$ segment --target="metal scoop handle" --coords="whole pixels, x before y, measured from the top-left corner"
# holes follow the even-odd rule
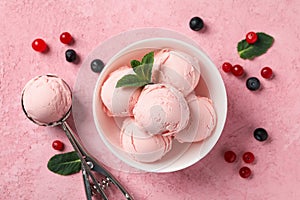
[[[85,155],[82,149],[78,146],[79,144],[79,142],[77,141],[74,133],[66,121],[62,122],[62,127],[66,134],[74,149],[77,153],[81,161],[82,165],[82,169],[84,180],[84,182],[87,189],[88,176],[89,177],[91,177],[91,179],[94,185],[97,192],[101,194],[101,195],[104,200],[108,200],[108,198],[105,193],[103,189],[100,187],[99,183],[93,174],[92,172],[91,174],[90,168],[85,159],[86,156]],[[90,198],[89,191],[86,191],[87,196],[88,200]]]
[[[115,185],[123,194],[125,196],[126,200],[134,200],[134,199],[121,184],[112,174],[101,165],[93,158],[89,155],[79,142],[79,140],[70,127],[66,122],[62,122],[62,127],[74,148],[82,162],[84,181],[90,176],[94,185],[94,190],[95,188],[97,192],[101,194],[101,195],[104,200],[108,200],[108,198],[104,192],[105,187],[101,186],[90,170],[93,170],[105,176],[107,183],[111,183]],[[89,197],[90,193],[86,191],[87,197]],[[85,186],[88,183],[86,182],[85,182]]]
[[[111,182],[113,184],[122,192],[126,199],[127,200],[134,200],[134,199],[121,184],[112,174],[96,162],[93,158],[89,157],[87,157],[88,162],[90,162],[94,163],[92,170],[96,171],[102,174],[106,177],[107,181]]]

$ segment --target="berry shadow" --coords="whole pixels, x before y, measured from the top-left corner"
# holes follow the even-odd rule
[[[44,55],[50,52],[50,47],[47,45],[46,49],[42,52],[40,52]]]
[[[70,46],[73,46],[75,44],[75,40],[73,38],[69,44],[66,45]]]
[[[204,26],[200,31],[199,29],[198,33],[209,33],[210,29],[209,26],[205,25]]]
[[[198,34],[203,34],[206,33],[204,34],[210,33],[210,29],[209,26],[205,25],[203,25],[205,26],[201,29],[197,31],[193,31],[196,32]]]
[[[77,53],[75,61],[72,62],[72,63],[77,65],[78,64],[81,62],[81,58]]]

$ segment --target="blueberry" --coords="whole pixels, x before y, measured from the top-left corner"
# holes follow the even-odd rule
[[[256,140],[261,141],[261,142],[266,140],[268,138],[268,134],[266,130],[262,128],[258,128],[254,130],[254,136]]]
[[[65,53],[66,60],[69,62],[74,62],[75,61],[77,56],[76,52],[72,49],[68,49]]]
[[[199,31],[200,30],[204,27],[204,23],[202,19],[199,17],[194,17],[190,20],[189,24],[190,28],[195,31]]]
[[[251,77],[247,79],[246,84],[247,88],[252,91],[258,90],[260,87],[260,83],[259,79],[258,79],[255,77]]]
[[[102,60],[98,59],[96,59],[91,62],[91,67],[92,71],[96,73],[100,73],[104,67],[105,66]]]

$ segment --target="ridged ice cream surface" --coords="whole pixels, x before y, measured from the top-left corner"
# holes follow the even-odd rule
[[[162,49],[155,54],[154,58],[154,62],[152,70],[152,79],[154,83],[163,83],[170,84],[181,92],[186,96],[192,92],[198,84],[200,77],[200,68],[199,63],[197,59],[183,52],[178,51],[169,49]]]
[[[137,124],[133,118],[126,118],[121,129],[120,138],[121,147],[129,154],[130,154],[133,159],[140,162],[154,162],[160,159],[171,149],[172,145],[172,140],[171,136],[153,135],[149,135]]]
[[[72,105],[72,95],[70,89],[66,83],[61,79],[55,76],[48,75],[46,76],[40,76],[35,78],[31,80],[26,84],[24,88],[22,97],[23,107],[26,112],[27,116],[37,123],[42,125],[54,123],[60,121],[69,112]]]
[[[191,116],[190,121],[186,128],[183,130],[175,134],[175,139],[176,139],[180,142],[197,142],[201,141],[205,139],[211,135],[216,125],[216,114],[211,100],[205,97],[199,97],[193,94],[190,94],[187,98],[188,104],[191,112]]]
[[[146,132],[153,135],[160,134],[167,135],[171,135],[184,129],[187,125],[189,120],[190,112],[188,105],[182,93],[170,85],[164,84],[151,84],[145,86],[141,93],[139,98],[133,110],[133,114],[136,121]]]
[[[140,94],[141,88],[135,87],[124,87],[116,88],[116,85],[119,79],[120,79],[125,75],[134,73],[132,69],[127,66],[123,66],[116,70],[111,73],[108,77],[103,84],[100,95],[103,103],[105,107],[104,108],[104,109],[109,116],[119,117],[132,116],[132,112],[134,105],[136,102]]]

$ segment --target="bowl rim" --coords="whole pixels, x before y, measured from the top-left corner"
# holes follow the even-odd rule
[[[204,51],[200,47],[196,47],[186,42],[176,39],[172,38],[158,37],[153,37],[151,38],[143,39],[130,44],[123,48],[110,58],[102,71],[99,76],[96,83],[93,94],[92,109],[94,122],[98,133],[101,139],[106,146],[116,157],[124,162],[128,165],[137,169],[142,170],[148,172],[171,172],[178,171],[184,169],[193,165],[199,161],[203,158],[214,148],[220,137],[223,131],[227,117],[227,94],[224,82],[220,73],[216,66]],[[220,119],[217,119],[217,126],[219,123],[219,128],[220,130],[218,136],[212,143],[209,148],[202,152],[202,156],[197,158],[192,161],[188,162],[182,162],[179,167],[170,167],[173,162],[169,165],[158,170],[151,170],[139,167],[141,165],[134,165],[133,162],[129,162],[115,150],[111,146],[115,146],[109,142],[107,138],[105,138],[104,130],[102,128],[101,124],[98,119],[96,111],[96,101],[99,97],[100,84],[107,75],[104,74],[114,62],[119,58],[125,54],[129,52],[134,51],[132,48],[148,42],[156,42],[159,41],[167,42],[184,46],[184,48],[189,49],[199,55],[201,55],[201,59],[203,59],[211,66],[213,66],[214,74],[218,80],[221,90],[223,94],[223,102],[224,104],[222,108],[224,118]],[[137,48],[135,49],[150,48],[146,46],[141,48]],[[163,48],[157,47],[150,47],[153,48],[161,49]],[[183,153],[178,159],[182,157],[185,154]],[[191,144],[189,148],[192,148],[193,144]],[[145,163],[150,165],[152,163]]]

